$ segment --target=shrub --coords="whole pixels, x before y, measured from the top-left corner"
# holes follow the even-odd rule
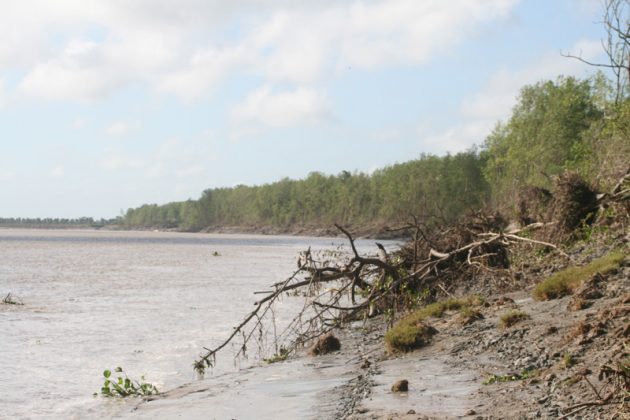
[[[507,312],[500,317],[500,327],[505,329],[510,327],[515,324],[521,321],[531,318],[530,315],[525,312],[517,310],[512,310]]]
[[[437,330],[424,322],[417,322],[413,323],[407,322],[404,319],[388,331],[385,336],[385,341],[389,352],[406,352],[426,345],[434,334],[437,333]]]
[[[465,311],[476,305],[483,304],[483,299],[478,296],[472,296],[467,298],[459,299],[451,298],[430,304],[411,313],[403,318],[392,328],[386,333],[385,338],[386,346],[390,352],[405,351],[409,351],[427,344],[431,338],[438,330],[425,323],[426,319],[431,317],[436,318],[442,317],[447,310],[458,310]]]
[[[460,318],[459,320],[462,325],[468,325],[476,321],[484,318],[482,314],[479,310],[469,307],[464,307],[460,312]]]

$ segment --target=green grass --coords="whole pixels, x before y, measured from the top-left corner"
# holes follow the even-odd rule
[[[269,358],[264,358],[263,361],[264,362],[268,364],[271,364],[283,361],[287,359],[290,353],[288,350],[281,346],[276,354]]]
[[[524,380],[530,378],[536,375],[537,371],[525,370],[520,373],[504,375],[489,375],[483,383],[483,385],[490,385],[496,383],[511,382],[509,381]]]
[[[525,312],[518,310],[510,310],[501,316],[499,322],[500,327],[504,329],[508,328],[517,323],[527,319],[531,318],[530,315]]]
[[[422,322],[418,322],[413,324],[405,322],[406,323],[399,323],[387,332],[385,336],[385,340],[387,348],[390,352],[406,352],[427,345],[436,330],[427,324]]]
[[[463,307],[460,312],[460,323],[463,325],[468,325],[479,319],[483,319],[483,315],[480,311],[471,307]]]
[[[460,299],[451,298],[443,301],[432,303],[409,314],[396,323],[385,335],[385,342],[387,347],[390,352],[409,351],[427,344],[435,330],[424,321],[429,318],[441,318],[447,311],[458,310],[464,310],[482,302],[482,299],[476,296],[473,296],[468,298]]]
[[[556,273],[551,276],[537,285],[533,292],[533,296],[538,300],[547,300],[559,298],[572,294],[583,282],[597,273],[604,274],[618,268],[626,256],[625,252],[616,251],[592,261],[587,265],[580,267],[571,267]]]
[[[568,352],[563,353],[562,362],[562,366],[566,369],[570,368],[576,364],[576,360],[573,355]]]

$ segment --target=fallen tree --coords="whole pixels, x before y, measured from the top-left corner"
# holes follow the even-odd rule
[[[390,256],[379,243],[379,256],[366,256],[359,254],[352,234],[341,225],[334,225],[348,239],[350,254],[336,254],[334,258],[317,258],[309,249],[300,254],[297,270],[284,281],[273,284],[269,290],[255,293],[267,295],[254,303],[255,308],[236,326],[228,337],[213,348],[204,348],[205,352],[194,363],[195,370],[201,375],[209,368],[215,367],[217,354],[229,344],[239,343],[235,357],[245,356],[252,341],[257,341],[260,347],[267,329],[272,328],[276,355],[273,359],[283,358],[312,341],[349,322],[368,318],[377,314],[384,314],[391,322],[399,311],[434,300],[441,294],[450,295],[449,289],[481,272],[496,273],[509,271],[508,249],[517,244],[526,243],[550,249],[568,258],[555,244],[524,237],[518,234],[540,226],[534,224],[516,232],[505,232],[498,230],[503,224],[501,217],[476,214],[468,223],[430,231],[415,219],[404,228],[413,231],[414,240]],[[280,333],[276,332],[274,304],[287,294],[299,292],[306,298],[301,309]]]

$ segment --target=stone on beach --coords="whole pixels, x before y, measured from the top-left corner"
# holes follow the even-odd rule
[[[392,392],[407,392],[408,390],[408,380],[403,379],[397,381],[393,384],[391,388]]]
[[[340,350],[341,347],[339,339],[332,334],[327,334],[327,335],[320,337],[316,343],[312,346],[309,353],[313,356],[323,355],[335,351]]]

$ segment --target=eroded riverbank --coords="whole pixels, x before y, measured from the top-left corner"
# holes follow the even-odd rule
[[[457,311],[447,311],[442,317],[430,320],[438,332],[430,344],[412,352],[395,355],[388,354],[383,344],[385,325],[382,319],[374,319],[365,324],[358,322],[337,333],[342,343],[341,351],[318,357],[308,356],[305,351],[285,362],[254,368],[224,377],[212,378],[182,387],[152,401],[142,403],[123,418],[244,418],[390,419],[464,418],[487,419],[518,418],[618,418],[619,405],[601,403],[594,391],[606,389],[606,379],[598,376],[597,369],[622,354],[629,329],[627,324],[630,311],[630,262],[627,258],[620,269],[609,274],[601,285],[601,296],[593,300],[590,306],[578,310],[572,309],[572,297],[538,302],[531,297],[531,286],[519,291],[489,296],[480,309],[482,316],[473,323],[463,323]],[[521,311],[529,316],[508,328],[501,327],[501,317],[510,311]],[[399,379],[409,380],[408,392],[392,392],[391,385]]]

